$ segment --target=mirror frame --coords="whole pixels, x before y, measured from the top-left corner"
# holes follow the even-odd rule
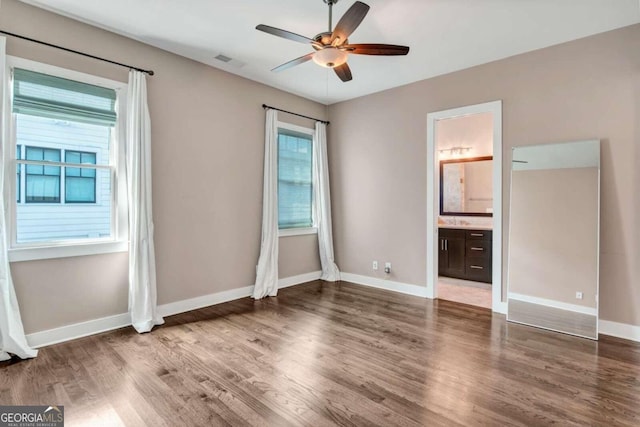
[[[494,213],[466,212],[445,212],[443,208],[444,206],[443,202],[444,194],[443,170],[445,164],[458,163],[463,163],[481,161],[493,160],[493,156],[482,156],[480,157],[453,159],[440,160],[439,164],[440,174],[440,195],[439,199],[440,207],[439,211],[441,216],[469,216],[488,217],[492,217]]]

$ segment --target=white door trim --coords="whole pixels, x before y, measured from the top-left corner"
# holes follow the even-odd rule
[[[436,122],[440,120],[488,112],[493,114],[493,229],[492,272],[492,308],[494,312],[506,313],[506,303],[502,302],[502,192],[503,188],[502,175],[503,156],[502,131],[502,100],[450,109],[427,114],[427,261],[426,266],[427,288],[427,297],[433,299],[437,298],[438,256],[438,225],[437,221],[439,197],[439,169],[436,163]]]

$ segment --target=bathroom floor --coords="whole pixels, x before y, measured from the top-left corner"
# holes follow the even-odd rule
[[[491,285],[487,283],[475,282],[440,276],[438,278],[438,298],[451,301],[472,305],[487,308],[492,308],[492,294]]]

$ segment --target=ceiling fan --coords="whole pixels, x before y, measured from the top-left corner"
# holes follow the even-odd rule
[[[338,77],[344,82],[352,80],[352,74],[347,62],[349,54],[389,56],[407,55],[410,47],[404,46],[381,44],[349,44],[348,38],[356,29],[364,19],[370,8],[367,4],[357,1],[352,5],[339,21],[332,32],[332,7],[340,0],[323,0],[329,7],[329,31],[320,33],[312,39],[295,33],[266,25],[258,25],[255,29],[294,41],[311,45],[315,51],[276,67],[271,71],[278,72],[306,62],[311,60],[324,67],[333,68]]]

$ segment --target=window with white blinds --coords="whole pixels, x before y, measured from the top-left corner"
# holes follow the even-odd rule
[[[12,86],[11,110],[3,113],[12,115],[6,121],[12,125],[11,136],[16,155],[14,160],[16,183],[11,185],[15,204],[11,209],[11,248],[15,250],[81,244],[110,242],[122,237],[118,231],[118,199],[122,200],[123,194],[116,194],[118,167],[123,162],[119,157],[117,124],[120,87],[127,85],[75,72],[12,57],[10,77]],[[51,256],[40,256],[32,259],[46,258]]]
[[[312,135],[280,127],[278,131],[278,193],[279,229],[309,228],[313,226],[313,176],[312,172],[313,140]]]

